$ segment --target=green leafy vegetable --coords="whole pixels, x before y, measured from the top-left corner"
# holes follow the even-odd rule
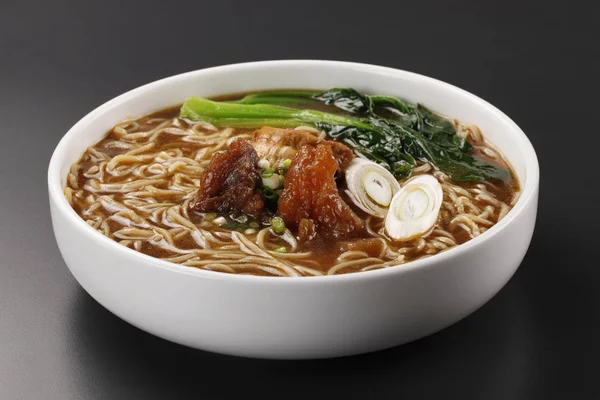
[[[389,107],[406,114],[408,114],[412,111],[411,107],[399,99],[394,97],[388,96],[369,96],[374,105],[385,107]]]
[[[352,89],[344,89],[336,88],[315,95],[313,98],[320,100],[328,104],[333,105],[342,110],[355,114],[368,114],[372,112],[373,108],[373,103],[370,97],[363,95]]]
[[[313,98],[324,102],[329,105],[333,105],[345,111],[356,114],[372,114],[375,106],[389,107],[406,114],[410,113],[412,108],[401,100],[390,96],[372,96],[361,94],[355,90],[350,88],[335,88],[321,93],[315,94]]]
[[[192,120],[203,120],[218,126],[257,128],[264,126],[283,127],[312,126],[325,131],[329,137],[343,142],[360,154],[386,168],[398,179],[408,177],[416,164],[415,160],[430,163],[456,181],[479,181],[489,178],[503,178],[508,175],[508,171],[471,156],[472,146],[468,141],[458,136],[450,121],[434,113],[422,105],[409,105],[394,97],[386,96],[368,96],[349,88],[336,88],[321,93],[288,91],[259,93],[247,96],[237,102],[216,102],[196,97],[188,98],[182,107],[180,117]],[[276,104],[290,104],[290,98],[305,100],[317,100],[336,107],[351,115],[340,115],[309,109],[298,109],[281,106]],[[376,113],[377,106],[393,110],[393,117],[386,118]]]

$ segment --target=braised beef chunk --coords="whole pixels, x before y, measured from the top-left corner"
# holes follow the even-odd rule
[[[298,149],[308,144],[315,144],[322,141],[313,134],[299,130],[291,129],[282,129],[265,126],[254,132],[252,143],[260,158],[268,159],[274,168],[280,166],[282,161],[286,159],[293,159]],[[352,150],[343,144],[338,142],[327,140],[332,149],[334,157],[341,171],[345,170],[354,157]]]
[[[265,208],[264,200],[262,195],[258,194],[254,194],[242,208],[242,212],[245,214],[254,216],[257,218],[264,214]]]
[[[200,187],[198,195],[191,205],[192,210],[198,212],[215,212],[223,214],[227,213],[236,215],[243,213],[257,217],[261,216],[264,210],[264,202],[261,195],[255,193],[255,189],[261,182],[260,170],[258,166],[258,157],[256,151],[245,140],[237,139],[230,144],[226,150],[215,155],[200,177]]]
[[[333,155],[338,164],[339,170],[344,172],[354,158],[354,154],[351,149],[342,143],[335,141],[328,140],[327,142],[331,147]]]
[[[311,240],[315,238],[317,234],[315,225],[314,220],[302,218],[298,225],[298,236],[302,242],[306,242]]]
[[[313,144],[306,144],[298,150],[285,177],[284,188],[279,201],[278,212],[287,225],[299,229],[299,236],[305,240],[314,237],[315,230],[320,236],[337,239],[352,237],[364,231],[363,223],[344,201],[340,196],[334,178],[338,165],[334,158],[331,145],[324,141]]]

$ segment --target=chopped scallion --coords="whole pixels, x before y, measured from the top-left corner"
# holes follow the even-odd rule
[[[272,188],[268,186],[264,186],[266,187],[263,187],[263,195],[266,199],[271,200],[277,199],[278,196]]]
[[[271,219],[271,226],[274,232],[278,234],[282,234],[285,233],[286,229],[285,223],[282,218],[278,217],[275,217]]]
[[[265,178],[270,178],[274,174],[274,170],[270,168],[269,168],[262,170],[262,177]]]

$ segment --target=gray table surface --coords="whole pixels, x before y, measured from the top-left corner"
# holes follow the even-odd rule
[[[370,398],[425,398],[459,396],[463,399],[517,399],[600,398],[596,367],[600,354],[600,269],[594,245],[598,236],[598,151],[597,103],[598,79],[598,10],[572,2],[482,2],[474,1],[350,2],[220,1],[165,2],[3,1],[0,5],[0,359],[0,399],[106,399],[225,398],[259,394],[268,397],[308,399],[318,395]],[[54,241],[49,215],[46,186],[46,167],[54,147],[68,128],[89,111],[118,94],[159,78],[199,68],[244,61],[287,58],[337,59],[373,63],[414,71],[450,82],[483,97],[511,116],[529,135],[540,157],[542,180],[538,223],[530,250],[516,275],[492,301],[463,321],[435,335],[404,346],[364,356],[323,361],[279,362],[234,358],[188,349],[148,335],[113,316],[83,291],[66,268]]]

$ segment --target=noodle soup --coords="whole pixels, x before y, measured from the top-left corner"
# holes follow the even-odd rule
[[[323,92],[286,91],[246,94],[210,100],[191,98],[182,105],[116,125],[102,140],[90,147],[70,170],[64,192],[71,206],[90,226],[123,245],[148,255],[186,266],[229,273],[275,276],[310,276],[343,274],[396,266],[453,248],[479,235],[501,220],[516,202],[520,192],[519,183],[503,156],[487,141],[476,126],[436,115],[421,106],[405,105],[400,99],[362,95],[349,89]]]

